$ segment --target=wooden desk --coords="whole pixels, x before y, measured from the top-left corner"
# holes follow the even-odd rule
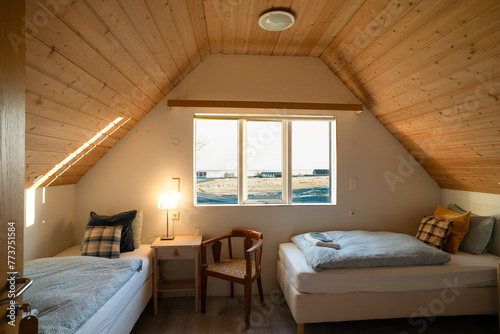
[[[153,288],[154,314],[157,314],[158,293],[168,291],[195,291],[195,310],[198,314],[199,299],[200,275],[200,248],[202,240],[202,236],[193,235],[188,236],[177,235],[174,240],[161,240],[159,236],[151,245],[153,249]],[[184,281],[167,281],[162,275],[162,260],[176,260],[178,259],[194,259],[195,271],[195,275],[194,280]],[[158,269],[158,263],[160,268]]]

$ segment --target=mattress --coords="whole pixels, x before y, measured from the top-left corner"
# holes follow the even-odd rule
[[[303,293],[322,293],[329,294],[357,292],[394,292],[425,291],[452,288],[481,287],[497,287],[497,273],[496,269],[499,258],[493,254],[473,255],[462,251],[452,255],[451,261],[443,265],[393,267],[355,268],[331,269],[315,272],[307,263],[301,251],[292,243],[284,243],[279,245],[279,258],[282,263],[289,282],[293,285],[295,289]]]
[[[119,258],[140,258],[143,262],[142,270],[138,272],[110,299],[76,332],[78,333],[108,333],[115,324],[130,303],[134,298],[137,292],[142,289],[144,285],[152,275],[152,251],[149,244],[145,244],[131,252],[121,253]],[[81,254],[80,245],[76,245],[56,255],[56,257],[71,256],[78,256]]]

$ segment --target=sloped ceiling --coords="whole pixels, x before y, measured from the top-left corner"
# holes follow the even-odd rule
[[[442,188],[494,193],[500,193],[500,105],[498,99],[500,87],[500,2],[496,0],[456,1],[423,0],[405,1],[371,0],[110,0],[28,0],[26,18],[26,188],[32,187],[36,176],[49,175],[46,180],[38,178],[37,186],[74,184],[154,106],[210,54],[263,55],[319,57],[351,90],[424,167]],[[289,10],[296,16],[296,24],[282,32],[268,32],[258,28],[257,21],[262,13],[273,8]]]

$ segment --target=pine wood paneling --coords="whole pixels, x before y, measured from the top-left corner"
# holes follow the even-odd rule
[[[94,76],[100,79],[115,90],[123,93],[122,98],[129,99],[144,110],[150,110],[156,103],[146,95],[117,68],[111,65],[108,59],[104,57],[100,54],[82,38],[84,35],[75,31],[57,16],[47,18],[47,24],[40,27],[33,31],[28,26],[27,30],[29,34],[34,35],[52,48],[78,65]],[[27,1],[27,17],[36,17],[37,13],[44,12],[43,8],[39,6],[40,2],[33,0]],[[27,52],[26,60],[29,65],[31,53]],[[53,15],[60,14],[57,10]],[[127,66],[126,63],[121,66]],[[46,66],[50,66],[49,62]]]
[[[313,57],[318,57],[322,55],[330,44],[345,27],[350,21],[357,13],[361,7],[365,2],[364,0],[347,0],[343,5],[338,1],[334,2],[338,4],[338,8],[339,12],[338,15],[333,15],[329,16],[326,20],[329,24],[328,30],[327,29],[313,48],[309,55]],[[299,51],[298,55],[300,55],[301,52]],[[308,48],[306,45],[306,49]]]
[[[263,50],[270,50],[268,54],[278,55],[276,52],[276,46],[278,39],[286,38],[291,32],[294,27],[293,26],[288,30],[276,33],[277,32],[267,32],[254,23],[258,21],[259,16],[273,7],[273,1],[260,1],[256,0],[250,17],[251,23],[247,26],[248,32],[244,36],[249,36],[247,42],[248,45],[245,48],[244,54],[250,54],[254,55],[265,54]],[[290,8],[290,3],[289,5],[285,8]]]
[[[143,69],[140,64],[136,62],[130,53],[123,46],[116,37],[89,8],[84,1],[73,1],[66,9],[64,13],[58,16],[64,24],[77,33],[82,40],[108,63],[113,64],[115,68],[127,78],[134,86],[155,103],[156,103],[170,90],[166,89],[162,90],[162,85],[154,82]],[[142,8],[139,4],[143,3],[138,1],[135,9],[138,13]]]
[[[60,155],[71,153],[119,117],[123,118],[118,129],[54,181],[51,185],[75,182],[165,96],[210,54],[262,55],[319,57],[382,123],[423,165],[442,187],[499,193],[500,171],[491,163],[498,163],[500,139],[499,101],[500,79],[500,2],[493,0],[418,0],[414,1],[378,0],[184,0],[78,0],[61,4],[48,0],[27,0],[26,5],[26,76],[26,125],[27,179],[66,159]],[[296,22],[290,29],[280,32],[269,32],[258,27],[257,21],[261,14],[273,8],[288,10],[296,16]]]
[[[222,53],[223,48],[222,43],[222,33],[221,24],[222,18],[220,15],[220,5],[219,0],[215,0],[211,1],[204,1],[203,5],[205,14],[205,18],[207,30],[208,42],[210,46],[211,53]]]
[[[105,81],[100,81],[78,66],[36,38],[31,38],[27,44],[27,51],[29,55],[28,63],[30,67],[50,77],[55,78],[64,84],[82,93],[93,97],[103,104],[109,107],[109,110],[105,110],[100,113],[109,112],[111,121],[117,117],[123,115],[134,118],[138,121],[148,110],[135,111],[137,106],[125,99],[120,99],[119,94],[108,86],[106,85]],[[115,102],[119,99],[119,103]]]
[[[210,53],[210,45],[208,41],[208,36],[204,10],[202,0],[192,0],[186,1],[188,8],[190,21],[196,41],[196,46],[191,42],[191,49],[197,47],[200,55],[201,60],[205,59]],[[176,8],[176,12],[172,14],[175,16],[179,15],[179,17],[188,17],[184,12],[184,7],[179,7],[181,8]],[[192,64],[193,68],[197,65],[199,60],[195,58],[195,60]],[[184,40],[184,43],[190,43],[190,40]],[[175,1],[174,4],[178,4]]]
[[[88,0],[87,3],[93,14],[97,16],[102,23],[120,42],[136,63],[140,65],[144,72],[155,82],[157,86],[164,94],[169,92],[174,86],[171,79],[180,80],[175,76],[179,73],[177,68],[165,68],[166,73],[160,68],[158,68],[158,62],[153,53],[148,48],[148,46],[137,32],[136,27],[130,20],[129,16],[118,2],[114,1],[102,1]]]
[[[340,65],[337,60],[347,46],[354,41],[357,36],[372,22],[376,22],[377,14],[384,10],[390,2],[390,0],[386,0],[382,1],[373,2],[365,1],[356,14],[346,25],[332,41],[322,54],[320,58],[332,68],[335,68]]]
[[[404,76],[410,75],[421,68],[438,61],[454,52],[458,52],[481,37],[498,30],[498,26],[495,22],[500,14],[498,6],[491,10],[491,6],[484,5],[487,1],[481,1],[474,9],[459,2],[455,11],[447,10],[430,22],[428,26],[423,27],[411,35],[418,42],[410,47],[405,43],[399,44],[399,48],[394,48],[393,52],[384,54],[358,73],[355,80],[358,89],[352,89],[355,94],[365,91],[371,93],[387,85]],[[377,115],[377,111],[371,109],[378,104],[369,99],[369,108]],[[425,29],[426,35],[420,32]],[[444,26],[448,24],[449,30]]]
[[[254,25],[253,12],[255,5],[255,0],[250,0],[246,1],[238,2],[238,11],[235,42],[235,54],[247,54],[248,52],[250,33],[252,26]]]
[[[12,42],[14,37],[21,37],[25,27],[24,21],[20,19],[25,10],[25,5],[23,1],[3,1],[0,8],[0,51],[0,157],[0,243],[2,247],[0,254],[0,279],[2,283],[0,287],[0,299],[12,298],[12,288],[5,282],[12,277],[11,272],[19,272],[23,278],[24,220],[24,204],[23,177],[22,167],[25,159],[24,144],[24,137],[25,77],[24,68],[25,46],[22,42],[18,45]],[[7,310],[13,305],[1,305],[0,312],[0,332],[7,334],[18,333],[21,317],[12,318],[12,313]],[[22,296],[15,302],[23,303]]]
[[[150,11],[144,2],[133,0],[121,0],[120,2],[122,7],[126,12],[129,19],[151,52],[155,57],[159,66],[164,71],[163,76],[171,78],[171,81],[174,86],[182,80],[181,73],[175,59],[172,55],[172,50],[176,51],[175,45],[171,43],[172,48],[169,48],[165,42],[159,30],[159,27],[155,21]],[[165,26],[170,22],[157,22],[161,24],[163,29],[169,29]],[[151,71],[158,71],[158,69],[152,68]],[[164,91],[169,92],[165,88]]]

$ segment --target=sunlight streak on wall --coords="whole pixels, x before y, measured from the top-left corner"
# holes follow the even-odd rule
[[[29,188],[31,189],[27,189],[26,194],[26,227],[28,227],[34,224],[35,220],[35,191],[37,191],[33,188]]]
[[[67,156],[64,160],[59,163],[42,177],[37,182],[32,185],[30,189],[33,189],[38,187],[59,171],[62,168],[67,165],[69,166],[52,179],[45,187],[49,186],[52,183],[60,176],[66,172],[72,166],[96,147],[106,139],[113,133],[121,127],[131,119],[129,118],[124,122],[120,125],[116,125],[124,118],[122,117],[118,117],[112,122],[102,130],[76,150],[72,153]],[[91,148],[84,154],[79,154],[89,147]],[[105,134],[111,129],[116,126],[116,128],[108,134]],[[103,137],[100,141],[95,144],[94,143],[102,137]],[[70,164],[70,161],[77,158],[74,162]]]

